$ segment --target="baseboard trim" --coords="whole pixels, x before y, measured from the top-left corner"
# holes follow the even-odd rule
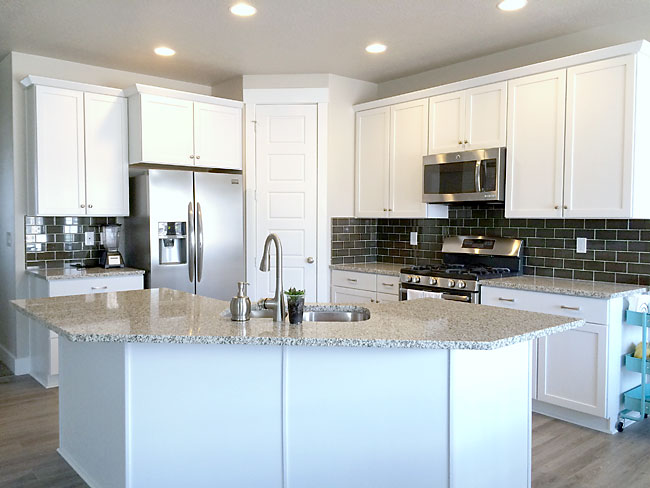
[[[15,356],[7,350],[4,346],[0,344],[0,360],[4,363],[13,371],[15,375],[20,375],[29,374],[30,370],[30,357],[19,358],[15,358]]]
[[[532,412],[544,415],[605,433],[611,434],[615,434],[614,422],[609,419],[598,417],[547,403],[534,400],[532,402]]]
[[[92,488],[101,488],[101,485],[94,480],[74,459],[70,454],[60,447],[56,450],[59,454],[86,483]]]

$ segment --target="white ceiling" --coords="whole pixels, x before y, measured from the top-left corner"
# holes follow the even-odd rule
[[[241,74],[330,73],[376,82],[380,82],[566,34],[650,14],[650,0],[531,0],[525,9],[509,14],[496,9],[496,0],[248,0],[259,9],[256,16],[239,19],[228,12],[233,1],[215,0],[0,0],[0,57],[12,50],[210,85]],[[371,56],[364,51],[365,45],[378,41],[388,44],[387,53]],[[171,58],[157,57],[151,50],[160,44],[175,48],[177,55]]]

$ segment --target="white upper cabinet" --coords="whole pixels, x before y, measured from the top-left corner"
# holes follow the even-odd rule
[[[635,56],[627,56],[569,68],[567,74],[566,142],[564,210],[564,217],[632,217],[633,146],[635,71]]]
[[[228,169],[242,169],[242,109],[205,103],[194,102],[194,136],[195,166],[214,167]]]
[[[114,216],[129,215],[128,177],[127,98],[85,92],[85,143],[87,215],[109,215]]]
[[[509,82],[508,93],[508,135],[507,139],[506,204],[505,214],[507,218],[520,217],[557,218],[562,216],[562,203],[564,156],[564,136],[566,69],[517,79]]]
[[[422,158],[427,153],[428,100],[424,99],[356,113],[356,184],[355,217],[394,217],[423,218],[427,216],[427,205],[422,202],[423,172]]]
[[[506,217],[557,218],[647,218],[650,214],[650,195],[645,184],[650,178],[650,165],[645,163],[650,155],[650,143],[645,133],[650,125],[650,64],[646,55],[639,54],[614,58],[515,80],[509,82]]]
[[[387,217],[389,196],[389,150],[390,128],[390,107],[383,107],[356,113],[356,180],[355,217]]]
[[[505,146],[506,140],[506,117],[507,85],[506,81],[441,95],[430,98],[429,131],[429,141],[428,154],[433,154],[449,152]]]
[[[30,187],[31,199],[29,212],[33,215],[64,216],[97,215],[114,216],[128,216],[127,110],[125,97],[86,92],[44,85],[33,85],[28,77],[23,83],[27,86],[27,153],[31,183]]]
[[[129,158],[131,163],[151,163],[158,164],[242,170],[242,103],[218,98],[140,85],[127,90],[129,94]]]
[[[463,145],[465,129],[465,91],[451,93],[437,96],[430,98],[429,133],[429,141],[428,154],[433,154],[457,151],[463,150]]]
[[[193,102],[185,100],[147,94],[142,94],[138,101],[139,107],[133,105],[134,117],[140,115],[139,125],[132,117],[131,138],[130,142],[132,147],[131,162],[147,162],[177,165],[194,165],[194,155]]]
[[[424,99],[392,106],[390,112],[390,145],[389,213],[391,217],[426,217],[426,205],[422,200],[423,178],[423,157],[427,151],[428,101]]]

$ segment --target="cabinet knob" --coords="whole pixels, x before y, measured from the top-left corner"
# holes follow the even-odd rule
[[[196,158],[197,160],[200,159],[200,155],[196,155]]]
[[[468,141],[466,140],[465,139],[464,144],[468,144]]]
[[[93,206],[94,205],[90,204],[89,203],[88,208],[93,208]]]
[[[555,205],[554,208],[555,209],[559,209],[560,208],[559,205]]]
[[[462,145],[462,141],[458,141],[458,144],[461,145]]]
[[[386,208],[383,209],[384,213],[385,212],[389,210]]]
[[[194,159],[195,156],[194,155],[190,155],[189,157],[190,159]]]
[[[85,204],[81,204],[80,206],[81,208],[85,208]]]
[[[569,206],[565,205],[564,204],[563,209],[568,209],[568,207]]]
[[[392,212],[394,210],[392,209],[388,209],[389,212]]]
[[[373,303],[376,301],[373,299],[369,300]]]
[[[312,257],[308,257],[307,259],[307,263],[312,264],[315,262],[314,258]]]

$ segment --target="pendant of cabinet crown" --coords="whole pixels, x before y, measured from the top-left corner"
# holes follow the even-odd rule
[[[144,163],[238,170],[242,170],[242,102],[142,85],[137,85],[125,91],[129,96],[129,158],[131,163]]]
[[[501,82],[436,96],[430,98],[429,125],[429,141],[428,154],[432,154],[506,146],[506,116],[507,82]]]
[[[89,215],[128,216],[128,180],[127,103],[120,90],[30,76],[21,81],[26,88],[27,154],[29,182],[29,214],[34,215],[59,216],[78,216]],[[67,89],[68,85],[79,89]]]

